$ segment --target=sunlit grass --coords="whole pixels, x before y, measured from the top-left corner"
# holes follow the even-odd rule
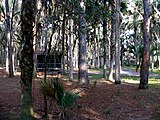
[[[102,75],[103,70],[102,68],[100,69],[96,69],[90,68],[92,69],[88,69],[88,77],[90,81],[94,81],[96,80],[97,82],[101,82],[101,81],[103,78],[103,73]],[[138,76],[121,76],[121,82],[124,83],[134,84],[138,85],[140,81],[140,77]],[[154,76],[149,76],[149,87],[160,88],[160,75],[155,75],[157,76],[152,77]],[[157,69],[156,69],[152,72],[149,73],[152,74],[150,73],[154,74],[160,74],[160,71]],[[78,74],[76,71],[73,75],[73,78],[77,80],[78,78]],[[131,69],[134,70],[135,70],[135,67],[131,66],[133,67],[126,67]]]
[[[103,75],[101,74],[89,74],[88,76],[90,80],[95,80],[103,78]]]
[[[129,76],[124,76],[126,77],[122,77],[121,80],[123,82],[133,84],[139,84],[140,80],[140,77],[133,76],[135,77],[131,76],[133,77]],[[160,79],[155,77],[149,77],[149,87],[158,88],[160,88]]]
[[[155,88],[156,89],[160,89],[160,79],[152,78],[153,79],[149,79],[149,86]]]
[[[155,69],[151,72],[155,74],[160,74],[160,70],[159,69]]]
[[[87,70],[92,71],[101,71],[102,73],[103,69],[104,68],[98,68],[100,69],[96,68],[90,68]]]

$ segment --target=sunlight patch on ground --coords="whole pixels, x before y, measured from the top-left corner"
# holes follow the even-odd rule
[[[115,82],[110,80],[104,80],[103,78],[97,82],[102,83],[112,84]]]
[[[76,94],[80,97],[87,95],[86,94],[84,90],[80,88],[76,88],[72,90],[70,90],[71,93]]]
[[[33,116],[35,119],[41,119],[43,117],[38,114],[39,113],[34,113]]]
[[[88,73],[93,74],[101,74],[101,71],[97,70],[88,69]]]
[[[4,67],[0,67],[0,70],[4,69]]]
[[[16,76],[20,76],[21,74],[21,72],[16,72],[14,73]]]
[[[130,79],[125,79],[124,82],[126,83],[135,84],[139,84],[139,81]],[[122,81],[123,81],[123,80],[122,79]]]
[[[160,82],[150,81],[149,80],[149,84],[160,84]]]
[[[90,108],[86,108],[86,111],[93,115],[98,115],[100,114],[96,112],[98,111],[94,111],[94,110]]]
[[[135,79],[134,77],[134,79],[130,78],[126,79],[128,78],[123,79],[125,78],[121,79],[122,81],[123,82],[133,84],[139,84],[140,82],[140,78]],[[160,79],[153,78],[149,78],[149,84],[160,84]]]

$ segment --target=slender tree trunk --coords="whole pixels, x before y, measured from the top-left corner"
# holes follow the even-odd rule
[[[13,45],[12,46],[13,42],[12,44],[11,33],[11,29],[10,20],[9,7],[8,0],[5,0],[6,10],[6,15],[7,25],[6,32],[7,30],[6,35],[7,40],[8,52],[8,58],[9,72],[9,77],[13,77],[14,76],[13,67],[13,61],[12,57],[13,51],[13,47],[12,49]],[[6,67],[7,69],[7,66]]]
[[[96,38],[97,40],[96,34],[96,30],[95,25],[93,25],[94,27],[94,43],[93,48],[94,46],[93,55],[93,59],[94,63],[93,61],[94,65],[94,68],[98,67],[97,66],[97,51],[96,40],[97,42]]]
[[[65,38],[66,42],[66,54],[67,52],[66,57],[66,64],[67,62],[66,66],[67,64],[66,68],[68,69],[66,69],[68,72],[69,68],[69,63],[68,65],[69,61],[69,53],[68,55],[69,51],[69,44],[68,46],[69,37],[66,33],[65,35],[66,39]]]
[[[115,30],[115,42],[116,46],[114,47],[116,47],[115,58],[115,84],[120,84],[121,83],[120,78],[120,0],[115,0],[116,10],[116,15]]]
[[[88,80],[87,65],[87,48],[86,43],[87,45],[86,40],[86,21],[85,16],[86,18],[85,9],[85,1],[81,1],[79,2],[81,7],[80,14],[80,31],[79,36],[80,34],[79,43],[79,72],[78,79],[80,84],[88,84],[89,81]]]
[[[34,38],[33,32],[34,24],[33,24],[35,21],[35,7],[36,1],[34,0],[24,0],[22,1],[21,16],[21,27],[22,37],[21,35],[23,46],[22,44],[22,49],[20,52],[20,59],[21,77],[21,87],[22,91],[21,96],[21,120],[32,120],[33,118],[33,113],[32,96],[32,79],[34,63],[33,62],[33,52],[34,54],[33,45],[33,36]]]
[[[4,53],[3,58],[3,65],[7,64],[6,63],[6,54],[7,56],[6,51],[6,45],[3,45],[3,49]],[[6,70],[6,72],[7,72],[7,71]]]
[[[140,81],[139,88],[142,89],[148,89],[148,81],[149,71],[150,55],[150,13],[151,15],[150,8],[150,0],[143,0],[144,7],[144,11],[143,26],[143,39],[144,51],[141,65],[140,76]]]
[[[62,30],[62,74],[65,74],[65,52],[66,54],[65,49],[65,27],[66,23],[65,25],[66,20],[66,16],[65,11],[64,9],[63,17]]]
[[[6,25],[6,33],[5,33],[5,36],[6,36],[6,42],[5,42],[5,58],[7,58],[5,59],[5,65],[6,65],[6,73],[9,74],[9,45],[8,45],[9,42],[8,39],[11,38],[9,37],[10,35],[8,35],[8,33],[9,32],[7,27],[10,27],[10,24],[8,25],[9,20],[8,19],[6,23],[7,25]],[[5,0],[5,5],[6,5],[6,13],[8,13],[9,14],[9,5],[8,5],[8,1]],[[8,15],[8,16],[6,16],[9,19],[10,16]],[[7,14],[6,15],[7,15]],[[9,38],[8,37],[9,37]]]
[[[103,20],[104,18],[103,23],[103,50],[104,48],[103,61],[104,61],[103,64],[103,76],[106,80],[107,78],[107,59],[106,61],[107,58],[106,51],[107,47],[106,49],[107,46],[106,45],[107,39],[106,41],[107,37],[107,19],[106,21],[104,17]],[[108,0],[104,0],[104,9],[106,9],[106,1]]]
[[[47,21],[46,21],[44,27],[44,36],[45,42],[44,57],[44,82],[46,82],[47,78],[48,65],[47,61],[48,55],[47,51],[48,53],[48,25]],[[47,117],[47,109],[48,111],[47,105],[47,101],[46,94],[43,94],[44,100],[44,117]],[[47,19],[47,8],[44,8],[44,14],[46,19]]]
[[[160,54],[158,57],[158,63],[159,61],[158,66],[159,71],[160,69]],[[159,30],[158,35],[159,41],[160,39],[160,32]],[[160,48],[159,44],[158,47],[159,48]]]
[[[113,71],[114,61],[115,47],[115,41],[114,43],[115,39],[115,24],[114,26],[115,22],[115,12],[114,14],[115,8],[113,4],[114,4],[114,1],[109,1],[109,6],[110,4],[111,10],[113,15],[111,19],[111,32],[110,47],[110,65],[108,79],[113,81],[114,77],[113,79]]]
[[[71,19],[69,19],[69,31],[70,29],[69,34],[69,80],[72,81],[73,79],[73,55],[72,48],[73,34],[72,36],[73,32],[72,34],[73,30],[72,31],[73,24],[73,20]]]
[[[8,47],[8,41],[6,41],[5,52],[5,59],[6,57],[5,61],[6,71],[7,74],[9,74],[9,59],[8,50],[9,52]]]
[[[97,34],[97,38],[96,41],[97,39],[96,43],[97,47],[96,48],[96,54],[97,52],[96,56],[97,54],[96,61],[97,59],[96,68],[99,69],[100,67],[100,47],[99,43],[100,35],[99,37],[100,31],[99,33],[100,29],[98,26],[96,33]]]
[[[34,78],[37,77],[37,55],[36,51],[37,45],[37,40],[35,40],[39,37],[37,37],[38,29],[37,30],[38,26],[38,14],[37,14],[36,14],[35,19],[35,22],[34,31],[36,31],[36,35],[34,36],[33,45],[34,45],[33,48],[35,52],[34,53],[34,63],[33,76]],[[39,2],[40,1],[36,0],[37,1],[36,8],[37,9],[38,8],[38,4]],[[37,10],[36,11],[36,12],[37,13]]]
[[[11,56],[9,56],[13,58],[11,60],[10,63],[12,63],[12,67],[11,67],[13,70],[13,75],[14,77],[15,63],[15,48],[13,42],[12,35],[13,37],[13,21],[15,12],[16,4],[16,0],[13,1],[12,14],[11,20],[10,24],[11,22],[10,29],[11,29],[10,32],[11,30],[10,37],[10,43],[11,49],[10,53],[11,51]],[[17,0],[17,2],[18,2],[18,1]]]

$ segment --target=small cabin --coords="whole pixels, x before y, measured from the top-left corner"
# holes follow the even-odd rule
[[[49,53],[51,54],[46,56],[46,61],[47,65],[46,68],[47,66],[47,71],[60,71],[61,69],[61,60],[62,54],[59,52],[51,52],[53,53]],[[45,57],[44,53],[37,52],[36,54],[37,58],[37,70],[40,71],[44,71],[45,69]]]

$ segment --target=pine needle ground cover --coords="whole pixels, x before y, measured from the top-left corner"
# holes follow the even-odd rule
[[[155,78],[151,79],[149,85],[149,90],[139,90],[137,84],[127,83],[127,80],[120,85],[116,85],[109,81],[100,80],[96,78],[97,80],[96,87],[92,81],[91,84],[87,88],[81,87],[77,85],[66,80],[62,81],[65,87],[65,90],[74,91],[80,94],[80,96],[77,101],[75,105],[67,109],[67,115],[69,120],[75,119],[78,120],[117,120],[127,120],[131,119],[136,120],[134,119],[141,120],[141,119],[148,120],[160,120],[160,107],[159,103],[160,99],[160,88],[159,79]],[[0,82],[1,86],[0,91],[0,110],[1,108],[0,117],[1,120],[19,120],[20,104],[20,89],[19,76],[12,78],[8,78],[4,76],[0,78]],[[43,116],[43,106],[44,108],[43,99],[43,95],[40,89],[40,84],[43,80],[40,78],[36,78],[33,83],[34,85],[33,90],[33,94],[34,98],[33,101],[35,114],[34,116],[36,119],[43,120],[41,117]],[[51,120],[56,113],[57,109],[55,105],[51,101],[48,97],[48,116],[47,120]],[[0,74],[4,75],[1,70]],[[65,79],[65,76],[60,76]],[[137,81],[133,78],[133,81]],[[54,118],[55,120],[58,118]]]

